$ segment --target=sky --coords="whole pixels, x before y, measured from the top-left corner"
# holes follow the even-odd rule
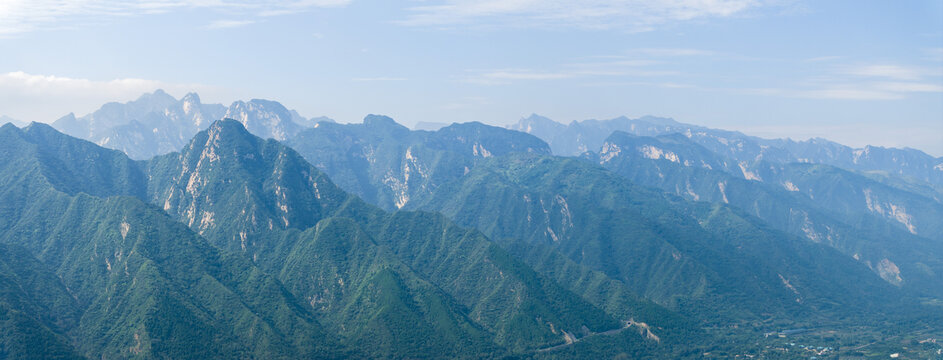
[[[82,116],[110,101],[128,101],[159,88],[179,98],[188,92],[198,92],[204,102],[224,103],[255,98],[274,99],[308,117],[327,116],[341,122],[359,122],[366,114],[385,114],[408,126],[420,121],[445,123],[475,121],[505,126],[535,112],[566,124],[574,120],[655,115],[704,126],[742,131],[756,136],[801,139],[820,136],[855,147],[870,145],[916,148],[943,157],[943,1],[731,0],[291,0],[0,0],[0,114],[24,121],[51,122],[70,112]]]

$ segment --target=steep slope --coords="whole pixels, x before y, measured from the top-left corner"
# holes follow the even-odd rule
[[[317,127],[305,130],[285,142],[296,149],[310,162],[328,174],[339,186],[371,203],[388,210],[402,208],[414,198],[421,197],[433,191],[438,185],[461,176],[480,159],[515,152],[549,153],[549,148],[537,138],[528,135],[476,123],[456,124],[442,128],[434,132],[412,131],[385,116],[369,115],[362,124],[339,124],[321,123]]]
[[[723,166],[716,161],[717,155],[681,136],[639,137],[616,131],[607,141],[598,155],[590,154],[585,156],[634,182],[659,188],[691,200],[725,203],[738,207],[763,220],[775,228],[831,246],[866,264],[889,282],[941,295],[941,278],[937,277],[941,247],[938,242],[909,234],[918,230],[936,236],[933,229],[940,225],[940,203],[890,187],[853,173],[826,165],[798,164],[783,165],[760,162],[758,166]],[[922,209],[918,215],[910,215],[907,209]]]
[[[756,172],[769,179],[769,183],[792,184],[790,190],[804,194],[821,208],[839,216],[848,223],[864,226],[876,218],[887,227],[896,228],[902,231],[943,242],[943,203],[884,183],[860,174],[829,165],[796,163],[758,167]]]
[[[311,315],[288,294],[279,282],[240,258],[222,253],[165,214],[136,198],[120,195],[142,193],[144,188],[135,190],[135,175],[126,171],[129,160],[117,151],[104,150],[86,142],[57,133],[47,126],[35,124],[22,130],[9,126],[0,127],[0,204],[0,242],[24,248],[55,273],[75,305],[79,320],[72,325],[68,316],[54,315],[78,353],[91,357],[169,357],[178,358],[239,357],[290,358],[302,356],[341,356],[334,342]],[[53,174],[63,169],[52,164],[70,163],[70,159],[82,159],[65,174]],[[95,174],[115,175],[111,182],[81,181]],[[64,302],[55,305],[71,308]],[[43,296],[48,301],[56,298]]]
[[[537,114],[532,114],[525,118],[521,118],[517,123],[509,125],[508,128],[509,129],[526,133],[533,135],[549,143],[550,139],[554,139],[566,130],[567,126]],[[562,149],[555,149],[555,152]]]
[[[778,163],[759,160],[749,163],[726,159],[679,134],[651,137],[640,137],[616,131],[604,143],[598,155],[588,153],[586,158],[593,158],[611,169],[623,169],[637,181],[665,189],[673,188],[675,192],[698,200],[702,197],[696,190],[707,190],[703,200],[720,201],[725,197],[712,196],[709,188],[694,189],[703,184],[703,179],[692,184],[692,173],[699,173],[707,178],[710,173],[767,184],[767,188],[791,192],[832,216],[852,224],[876,221],[898,229],[932,238],[938,238],[943,222],[943,203],[884,183],[863,175],[828,165],[800,163]]]
[[[76,359],[80,358],[66,336],[65,331],[76,326],[79,316],[78,305],[58,276],[24,249],[18,246],[0,243],[0,358],[23,358]]]
[[[290,111],[281,104],[274,101],[258,99],[253,99],[247,102],[235,101],[226,111],[224,118],[237,120],[252,133],[263,138],[272,138],[278,140],[285,140],[302,130],[301,124],[307,121],[296,112]]]
[[[371,357],[400,358],[437,357],[461,358],[492,357],[503,352],[491,342],[489,334],[467,318],[462,307],[441,290],[421,277],[399,261],[385,247],[379,246],[350,218],[330,218],[303,232],[291,232],[281,240],[295,244],[269,266],[288,284],[291,291],[302,296],[314,311],[336,327],[338,332],[353,346],[362,349]]]
[[[576,334],[585,326],[590,333],[617,328],[619,323],[595,307],[540,276],[506,254],[479,233],[458,228],[439,215],[424,213],[400,213],[388,214],[340,190],[324,174],[288,147],[273,140],[264,141],[248,133],[237,121],[220,121],[195,137],[182,153],[155,158],[147,164],[151,202],[158,204],[221,247],[243,253],[279,277],[327,321],[346,332],[358,347],[381,338],[389,349],[420,353],[460,354],[467,348],[492,352],[478,340],[481,327],[494,342],[516,353],[565,342],[565,331]],[[377,337],[381,330],[400,327],[406,320],[418,333],[449,334],[439,348],[412,348],[415,338]],[[388,303],[362,300],[363,286],[391,286],[403,301]],[[327,247],[350,256],[327,256],[316,250]],[[373,322],[348,321],[375,312],[391,316],[372,316]],[[296,264],[293,259],[320,259],[314,264]]]
[[[898,296],[898,290],[884,283],[864,266],[824,246],[813,244],[767,229],[756,219],[742,220],[744,224],[762,229],[762,236],[736,234],[743,225],[707,226],[702,217],[685,210],[686,204],[669,202],[657,193],[633,186],[601,168],[572,159],[519,155],[495,159],[479,165],[459,182],[442,187],[419,207],[439,210],[460,224],[478,228],[496,240],[520,237],[531,243],[550,245],[574,261],[589,266],[625,283],[632,289],[657,302],[704,318],[719,315],[726,319],[747,319],[773,314],[811,318],[850,315],[857,309],[890,309],[882,304]],[[855,286],[838,291],[831,284],[843,284],[853,278]],[[807,263],[828,264],[834,270],[810,269]],[[525,256],[538,269],[540,259]],[[797,302],[795,291],[806,294]],[[857,294],[858,300],[849,299],[849,293]],[[782,249],[774,254],[763,249]],[[741,245],[752,241],[749,247]]]
[[[891,176],[897,176],[909,179],[915,179],[933,184],[938,191],[943,190],[943,158],[935,158],[919,150],[906,148],[902,149],[867,146],[857,149],[819,138],[815,138],[805,141],[798,141],[780,140],[778,146],[790,152],[797,159],[803,162],[831,165],[846,169],[865,172],[875,172]]]
[[[479,162],[491,157],[520,152],[525,153],[550,154],[547,145],[534,137],[477,123],[455,124],[435,132],[410,131],[384,116],[367,116],[362,124],[321,124],[315,128],[306,130],[287,142],[294,147],[310,161],[328,174],[345,190],[360,194],[369,201],[391,208],[401,205],[410,208],[419,208],[414,199],[421,201],[433,192],[442,184],[446,184],[465,175]],[[649,321],[658,319],[659,324],[683,328],[688,326],[674,314],[641,298],[621,282],[573,261],[551,248],[537,244],[521,242],[503,242],[501,246],[516,253],[520,248],[544,260],[539,263],[528,263],[544,276],[549,277],[593,304],[622,319],[643,318]]]

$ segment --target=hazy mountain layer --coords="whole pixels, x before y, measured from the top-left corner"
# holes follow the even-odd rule
[[[682,136],[637,137],[617,131],[604,144],[599,154],[590,154],[586,157],[637,183],[660,188],[691,200],[730,204],[760,218],[773,227],[836,248],[866,265],[890,283],[941,295],[943,279],[938,277],[942,249],[936,228],[941,225],[943,204],[885,185],[863,176],[830,166],[795,163],[785,165],[763,162],[753,167],[733,167],[708,150]]]
[[[721,130],[680,123],[665,118],[645,117],[634,119],[623,117],[607,120],[591,120],[577,121],[564,125],[536,114],[521,120],[508,128],[535,135],[548,142],[556,155],[575,156],[587,151],[597,151],[614,131],[620,131],[639,136],[656,136],[676,133],[681,134],[711,151],[736,163],[743,163],[748,166],[759,160],[776,163],[786,163],[799,162],[834,165],[845,169],[870,173],[874,176],[883,178],[890,176],[889,183],[902,185],[915,183],[934,189],[936,198],[943,199],[943,158],[935,158],[918,150],[888,148],[869,146],[860,149],[856,149],[823,139],[817,138],[806,141],[795,141],[787,139],[763,139],[732,131]],[[898,181],[892,177],[903,177]]]

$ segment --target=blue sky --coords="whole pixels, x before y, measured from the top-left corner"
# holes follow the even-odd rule
[[[84,115],[108,101],[127,101],[159,87],[178,97],[195,90],[205,102],[228,103],[236,99],[273,98],[309,117],[325,115],[342,122],[357,122],[368,113],[386,114],[409,126],[418,121],[449,122],[479,121],[502,126],[534,112],[562,121],[652,114],[706,126],[738,130],[765,137],[824,137],[850,145],[910,146],[943,157],[943,1],[684,0],[655,2],[632,0],[409,0],[280,0],[261,2],[242,0],[2,0],[0,12],[0,114],[27,121],[52,121],[69,112]]]

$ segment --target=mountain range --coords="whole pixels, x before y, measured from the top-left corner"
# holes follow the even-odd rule
[[[236,119],[258,136],[281,140],[321,121],[334,121],[325,117],[307,119],[277,102],[258,99],[234,102],[228,108],[220,104],[203,104],[196,93],[187,94],[178,100],[160,89],[152,93],[143,95],[136,100],[125,103],[112,102],[85,116],[77,117],[71,113],[51,123],[55,128],[67,134],[91,141],[101,146],[122,151],[132,158],[142,160],[179,150],[198,132],[207,128],[213,121],[225,118]]]
[[[110,103],[80,119],[71,114],[53,123],[0,127],[0,240],[0,358],[730,358],[739,356],[792,357],[780,336],[822,344],[818,356],[924,356],[937,350],[922,339],[943,336],[943,223],[942,160],[912,149],[850,148],[823,140],[768,140],[656,118],[579,121],[566,126],[534,114],[508,129],[477,123],[423,125],[426,130],[411,130],[382,115],[368,115],[361,124],[338,124],[327,118],[306,119],[272,100],[237,101],[229,107],[201,103],[196,93],[176,99],[159,90],[126,104]],[[901,339],[914,339],[901,351]]]
[[[507,128],[532,134],[549,143],[555,155],[576,156],[588,151],[597,152],[614,131],[620,131],[639,136],[651,136],[681,134],[718,155],[728,158],[738,163],[743,162],[749,164],[762,160],[781,163],[810,163],[831,165],[868,174],[892,182],[907,181],[930,187],[938,193],[943,189],[943,158],[937,158],[915,149],[903,149],[868,146],[856,149],[820,138],[815,138],[805,141],[795,141],[788,139],[764,139],[732,131],[714,129],[677,122],[671,119],[648,116],[635,119],[620,117],[608,120],[593,120],[575,121],[565,125],[534,113]]]

